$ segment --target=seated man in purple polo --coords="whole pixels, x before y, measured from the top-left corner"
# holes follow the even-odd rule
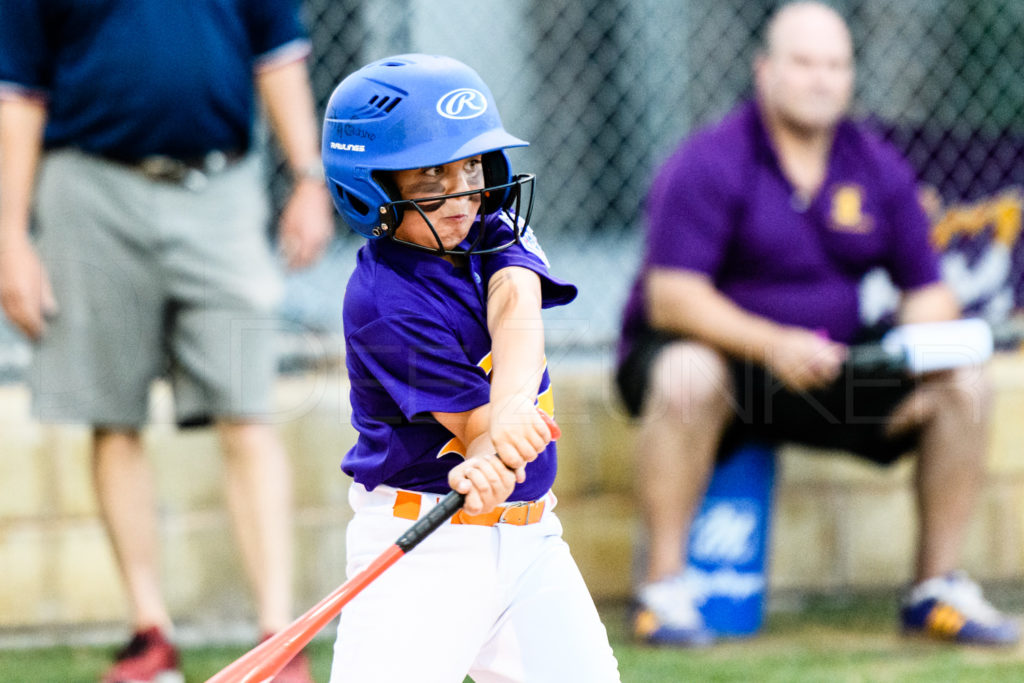
[[[910,450],[917,453],[916,490],[919,533],[914,579],[900,611],[903,630],[959,642],[1008,645],[1019,640],[1019,627],[986,602],[976,584],[958,570],[961,547],[983,476],[986,424],[986,388],[979,372],[952,371],[922,378],[890,377],[882,381],[854,378],[844,364],[848,348],[865,334],[859,321],[858,286],[863,275],[880,265],[902,291],[900,322],[942,321],[961,315],[951,291],[942,284],[910,167],[891,147],[845,116],[853,85],[852,42],[843,19],[820,2],[788,4],[769,21],[763,50],[755,64],[756,99],[684,142],[659,172],[648,198],[649,227],[645,259],[626,308],[617,381],[625,403],[641,424],[638,438],[639,488],[649,543],[644,581],[638,590],[637,637],[650,643],[696,645],[712,640],[684,580],[684,541],[716,461],[742,440],[752,438],[846,450],[881,464],[890,464]]]

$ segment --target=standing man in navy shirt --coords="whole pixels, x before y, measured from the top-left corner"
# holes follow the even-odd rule
[[[260,628],[267,633],[283,628],[291,618],[290,476],[285,451],[269,419],[276,366],[272,326],[282,284],[266,235],[269,206],[259,155],[251,154],[257,92],[294,176],[293,192],[283,212],[278,236],[285,260],[295,268],[316,260],[331,236],[333,223],[319,156],[319,138],[305,62],[310,49],[293,0],[229,0],[214,3],[153,0],[0,0],[0,292],[5,313],[36,345],[32,382],[34,410],[42,420],[84,422],[93,426],[95,484],[101,510],[129,596],[135,634],[103,681],[174,679],[178,656],[169,642],[171,619],[159,586],[155,497],[140,439],[151,380],[166,373],[173,381],[177,419],[183,425],[215,422],[224,448],[227,492],[247,571],[255,589]],[[304,660],[279,680],[309,681]],[[39,232],[30,239],[30,213]]]
[[[985,448],[985,388],[977,372],[867,381],[843,372],[848,346],[862,337],[857,293],[862,276],[875,267],[884,267],[902,292],[900,322],[943,321],[961,314],[951,291],[940,282],[937,257],[928,244],[928,222],[918,202],[913,172],[892,148],[846,116],[853,85],[852,41],[842,18],[822,2],[795,2],[784,7],[769,22],[763,51],[755,63],[756,100],[742,105],[716,125],[693,135],[665,162],[649,194],[647,251],[625,312],[617,380],[626,405],[641,421],[638,442],[640,492],[649,539],[645,581],[639,588],[636,636],[648,642],[684,645],[705,644],[711,640],[683,577],[684,542],[719,453],[725,456],[745,437],[848,450],[883,465],[916,448],[919,539],[914,578],[901,613],[903,630],[961,642],[1008,644],[1019,640],[1018,627],[986,602],[975,584],[957,570],[967,525],[983,476]]]

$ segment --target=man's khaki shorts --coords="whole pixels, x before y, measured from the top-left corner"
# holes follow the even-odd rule
[[[156,377],[168,376],[174,389],[176,417],[181,424],[202,423],[212,418],[259,420],[269,416],[276,368],[274,340],[278,327],[276,313],[282,293],[281,275],[271,253],[267,232],[268,202],[260,161],[254,154],[211,176],[199,192],[174,183],[149,180],[132,168],[69,149],[46,154],[40,171],[35,211],[40,256],[50,276],[59,308],[35,353],[31,376],[35,413],[42,420],[80,422],[98,426],[136,428],[147,422],[149,386]]]

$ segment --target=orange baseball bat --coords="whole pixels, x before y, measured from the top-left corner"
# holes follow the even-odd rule
[[[343,607],[387,569],[458,511],[464,503],[464,495],[452,490],[421,519],[414,524],[367,567],[340,586],[285,628],[240,657],[209,679],[206,683],[268,683],[294,657],[298,654],[321,629],[341,612]],[[561,430],[551,417],[539,410],[550,431],[553,441],[561,437]]]

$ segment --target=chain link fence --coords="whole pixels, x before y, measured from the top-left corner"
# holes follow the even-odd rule
[[[647,184],[656,165],[693,127],[713,122],[751,92],[750,68],[765,22],[779,2],[741,0],[516,0],[507,2],[472,0],[306,0],[307,15],[316,49],[312,65],[313,82],[322,106],[336,82],[359,64],[400,51],[447,53],[474,66],[492,87],[508,130],[533,142],[516,160],[518,167],[536,171],[540,181],[537,212],[546,235],[635,230]],[[855,115],[870,118],[910,157],[924,181],[936,186],[946,201],[964,200],[995,192],[1024,178],[1021,139],[1024,134],[1024,2],[1013,0],[838,0],[832,4],[848,19],[856,48],[858,69]]]
[[[654,170],[687,132],[716,120],[751,92],[751,66],[765,22],[779,2],[748,0],[305,0],[304,9],[314,46],[310,73],[321,112],[335,84],[360,64],[391,54],[409,51],[449,54],[475,67],[492,88],[509,131],[532,142],[529,148],[511,151],[514,167],[538,173],[534,227],[559,273],[581,286],[580,300],[551,314],[579,345],[607,348],[615,338],[621,306],[641,250],[643,198]],[[832,3],[848,20],[855,43],[858,71],[854,115],[870,120],[909,157],[923,181],[932,187],[936,223],[946,220],[952,244],[992,232],[998,216],[1010,216],[1001,229],[1006,255],[966,297],[989,304],[1000,288],[1012,287],[1009,297],[1003,292],[1000,311],[1014,306],[1024,258],[1015,258],[1024,172],[1024,3],[1020,0],[836,0]],[[285,318],[310,330],[336,331],[340,325],[340,295],[358,242],[339,224],[339,238],[320,267],[290,277]],[[971,273],[989,251],[975,245],[955,267]],[[272,182],[275,198],[282,202],[288,184],[279,166]],[[25,360],[24,350],[4,354],[0,327],[0,359]],[[985,202],[1002,196],[1002,213]],[[955,206],[969,201],[966,214]]]
[[[494,92],[507,129],[532,143],[529,148],[511,151],[515,168],[538,173],[534,225],[558,272],[581,285],[580,299],[571,306],[548,313],[583,346],[607,349],[615,340],[622,303],[641,251],[643,197],[658,165],[690,130],[714,122],[752,92],[751,68],[765,24],[780,2],[745,0],[517,0],[509,3],[472,0],[305,0],[315,50],[311,75],[322,108],[334,85],[357,65],[391,54],[408,51],[449,54],[475,67]],[[953,226],[953,234],[982,239],[950,266],[965,303],[1002,316],[1014,305],[1024,260],[1013,253],[1020,226],[1020,187],[1024,177],[1024,1],[1011,0],[838,0],[831,4],[848,20],[855,45],[858,72],[853,115],[867,120],[908,155],[922,182],[933,188],[931,205],[936,223],[954,215],[962,202],[983,202],[969,224]],[[984,202],[1008,192],[1017,212],[1011,240],[993,268],[987,242],[991,227]],[[878,319],[895,300],[890,287],[876,279],[871,283],[867,317]],[[311,287],[302,300],[308,308],[317,298]],[[964,246],[952,238],[940,246]]]

